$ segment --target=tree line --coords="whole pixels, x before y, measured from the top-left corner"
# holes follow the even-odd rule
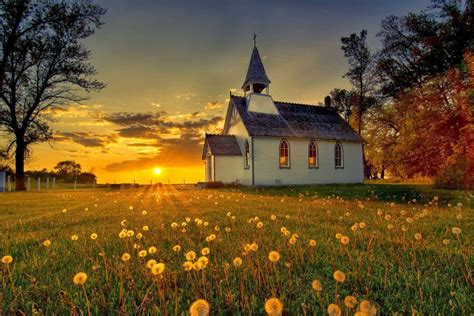
[[[410,178],[421,176],[434,178],[437,186],[451,188],[473,188],[474,143],[473,128],[474,92],[474,0],[434,0],[424,11],[410,13],[404,16],[389,16],[382,21],[380,30],[377,35],[381,42],[381,48],[374,52],[368,47],[366,30],[341,38],[343,52],[348,61],[349,69],[344,77],[348,78],[352,86],[351,90],[335,88],[331,91],[327,105],[335,108],[355,129],[364,140],[364,166],[366,178],[384,178],[388,173],[393,177]]]
[[[52,170],[48,170],[44,168],[40,170],[32,170],[25,172],[25,175],[34,179],[39,178],[45,179],[54,177],[59,182],[67,183],[71,183],[75,182],[83,184],[91,184],[96,183],[97,178],[93,170],[87,171],[89,172],[82,171],[82,168],[80,164],[72,160],[59,161]],[[0,165],[0,170],[6,170],[7,174],[11,176],[14,181],[15,179],[15,172],[8,164],[4,163]]]

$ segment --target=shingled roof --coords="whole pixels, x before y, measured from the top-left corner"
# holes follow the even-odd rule
[[[246,101],[246,97],[231,95],[231,102],[236,108],[250,136],[298,137],[321,139],[334,140],[355,141],[359,142],[363,140],[335,110],[321,106],[298,104],[275,101],[274,103],[280,115],[278,115],[247,111]]]
[[[206,149],[208,146],[212,155],[230,155],[230,156],[234,155],[241,156],[242,154],[239,146],[236,139],[234,135],[226,135],[206,134],[203,154],[201,159],[205,159]]]
[[[242,87],[243,89],[249,82],[254,83],[260,83],[268,85],[271,82],[267,76],[258,50],[256,46],[254,47],[249,64],[247,74]]]

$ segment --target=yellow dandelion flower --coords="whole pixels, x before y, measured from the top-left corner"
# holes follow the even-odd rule
[[[421,240],[422,239],[422,235],[420,233],[416,233],[414,236],[415,239],[417,240]]]
[[[276,215],[271,215],[271,220],[276,220],[277,219]]]
[[[163,273],[165,269],[165,264],[163,263],[158,263],[154,265],[153,265],[151,269],[151,272],[155,275],[159,275]]]
[[[377,311],[376,307],[367,300],[363,300],[359,305],[359,310],[365,314],[366,315],[377,315]]]
[[[334,272],[333,276],[336,281],[341,283],[345,281],[346,280],[346,276],[343,271],[338,270]]]
[[[144,231],[148,231],[149,230],[149,226],[146,226],[146,225],[142,227],[143,232]]]
[[[142,233],[137,233],[136,238],[138,239],[142,239],[143,236]]]
[[[73,278],[73,283],[77,285],[82,285],[86,282],[88,277],[86,273],[82,272],[78,272]]]
[[[172,246],[174,247],[172,248],[174,252],[180,252],[181,250],[181,246],[179,245],[174,245],[176,246]]]
[[[205,266],[207,266],[209,262],[209,259],[207,257],[203,256],[202,256],[197,260],[200,262]]]
[[[203,269],[204,267],[204,266],[203,262],[199,261],[196,261],[193,265],[193,269],[197,271],[199,271]]]
[[[257,251],[258,249],[258,244],[254,242],[254,243],[251,244],[250,249],[253,251]]]
[[[263,222],[258,222],[256,226],[258,227],[256,228],[262,228],[264,226]]]
[[[148,252],[151,254],[153,254],[157,252],[157,248],[153,246],[152,246],[148,248]]]
[[[360,222],[359,224],[359,228],[364,229],[366,227],[366,223],[364,222]]]
[[[146,250],[142,250],[140,251],[139,252],[139,257],[146,257],[147,253],[147,251]]]
[[[178,226],[179,225],[175,222],[174,221],[171,225],[172,228],[177,228]]]
[[[45,240],[43,243],[43,244],[45,247],[49,247],[51,245],[51,241],[49,240]]]
[[[142,211],[142,215],[147,215],[147,211]]]
[[[320,281],[318,280],[314,280],[311,285],[314,290],[319,292],[322,291],[322,285]]]
[[[191,261],[193,261],[196,257],[196,253],[194,251],[190,251],[185,254],[186,260]]]
[[[128,230],[127,233],[128,238],[129,237],[133,237],[134,235],[134,231],[132,230]]]
[[[309,244],[311,247],[315,247],[317,244],[316,240],[311,239],[309,240]]]
[[[339,239],[338,240],[342,238],[343,235],[340,233],[336,233],[335,237],[337,238],[335,239]]]
[[[344,300],[344,305],[348,308],[353,308],[355,307],[357,303],[357,299],[353,296],[349,295],[350,296],[346,296]]]
[[[391,230],[395,227],[391,224],[389,224],[388,226],[387,224],[387,229],[390,230]]]
[[[206,247],[202,249],[201,252],[202,255],[205,256],[210,254],[210,248]]]
[[[297,240],[296,238],[290,238],[289,240],[289,244],[294,245],[296,244]]]
[[[343,236],[340,238],[340,242],[344,245],[350,244],[349,243],[350,240],[348,236]]]
[[[71,236],[71,240],[73,241],[77,241],[78,239],[78,235],[75,234]]]
[[[119,234],[119,238],[123,239],[123,238],[127,237],[127,233],[125,231],[121,231]]]
[[[237,257],[233,259],[233,264],[236,268],[237,267],[241,266],[242,262],[242,259],[239,257]]]
[[[357,222],[356,224],[352,225],[351,228],[352,231],[356,231],[358,228]]]
[[[225,232],[230,232],[231,230],[231,228],[227,227],[225,228]]]
[[[121,221],[121,225],[124,226],[126,225],[127,221],[125,219]]]
[[[445,246],[449,245],[450,241],[449,239],[443,239],[442,242]]]
[[[266,301],[264,307],[264,308],[266,312],[269,316],[278,316],[282,315],[283,309],[283,303],[277,298],[271,298],[267,300]]]
[[[461,228],[457,227],[453,227],[452,229],[452,233],[456,235],[462,234],[460,233],[462,232]]]
[[[280,254],[276,251],[271,251],[268,256],[268,257],[271,262],[275,262],[279,261],[280,257]]]
[[[329,316],[338,316],[342,315],[342,311],[340,307],[336,304],[330,304],[328,307],[327,311]]]
[[[1,260],[3,264],[9,264],[13,261],[13,257],[9,255],[4,255],[6,256],[3,256]]]
[[[182,266],[185,271],[191,271],[193,268],[193,262],[189,261],[186,261]]]
[[[124,253],[121,258],[122,260],[122,261],[126,262],[130,260],[131,257],[129,253]]]
[[[98,236],[96,233],[92,233],[90,236],[90,237],[92,240],[96,240]]]
[[[205,300],[201,299],[197,299],[199,300],[194,301],[190,307],[190,315],[193,316],[208,316],[210,312],[210,307],[209,303]]]
[[[151,260],[148,260],[146,265],[148,269],[151,269],[156,263],[157,265],[157,261],[153,259],[149,259]]]
[[[391,215],[387,214],[386,216],[385,214],[385,220],[390,221],[392,219]]]

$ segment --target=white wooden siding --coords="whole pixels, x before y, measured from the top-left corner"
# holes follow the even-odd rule
[[[310,139],[302,139],[288,138],[290,155],[290,168],[286,169],[280,169],[279,164],[279,145],[282,138],[264,137],[254,138],[255,185],[262,185],[310,184],[315,183],[359,183],[363,181],[362,144],[354,142],[341,142],[343,149],[344,168],[340,169],[335,169],[334,152],[335,141],[316,140],[318,147],[319,168],[316,169],[308,168],[308,147]]]

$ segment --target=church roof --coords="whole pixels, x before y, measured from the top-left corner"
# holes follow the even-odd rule
[[[249,64],[247,74],[242,87],[243,89],[249,83],[260,83],[268,85],[271,82],[267,76],[258,50],[256,46],[254,47]]]
[[[363,140],[339,114],[335,110],[321,106],[299,104],[275,101],[274,103],[280,115],[278,115],[247,111],[246,101],[246,97],[232,95],[230,101],[236,108],[250,136],[298,137],[333,140],[350,141],[362,142]]]
[[[239,146],[236,139],[234,135],[226,135],[206,134],[203,154],[202,159],[205,159],[205,151],[208,146],[212,155],[234,155],[241,156],[242,154]]]

